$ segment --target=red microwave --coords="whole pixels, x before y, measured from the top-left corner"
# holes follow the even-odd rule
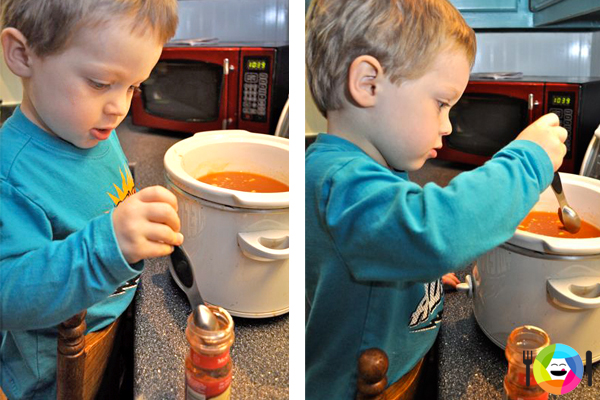
[[[146,81],[141,86],[141,90],[132,97],[132,122],[136,125],[161,129],[194,133],[200,131],[227,129],[242,129],[254,132],[273,134],[281,112],[288,97],[289,85],[289,46],[257,47],[220,45],[212,47],[165,47],[157,64]]]
[[[567,152],[560,170],[564,172],[578,173],[584,155],[595,129],[600,123],[600,78],[548,77],[523,76],[506,80],[491,80],[481,77],[472,76],[463,95],[459,101],[449,112],[453,130],[452,134],[443,138],[443,147],[438,153],[439,159],[479,165],[490,159],[492,155],[513,140],[528,125],[546,113],[553,112],[559,116],[561,125],[569,132],[566,142]]]

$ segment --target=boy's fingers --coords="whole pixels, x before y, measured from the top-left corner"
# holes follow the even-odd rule
[[[165,203],[153,203],[148,205],[147,212],[146,216],[149,221],[157,223],[164,224],[168,225],[174,232],[179,232],[180,228],[180,220],[178,215],[174,209],[169,205]]]
[[[558,115],[552,112],[547,114],[546,114],[539,118],[538,121],[549,124],[551,126],[558,126],[560,122]]]
[[[161,186],[153,186],[141,190],[138,194],[140,200],[146,202],[163,202],[171,205],[176,212],[178,210],[177,203],[177,199],[175,195],[167,189]]]
[[[174,247],[170,245],[164,243],[154,242],[149,242],[147,249],[147,254],[144,258],[152,258],[166,256],[172,253],[174,249]]]
[[[161,243],[176,246],[183,244],[183,235],[180,233],[172,231],[168,226],[160,224],[153,224],[152,228],[147,232],[146,238],[150,241],[156,243]]]
[[[563,143],[566,141],[568,134],[567,130],[566,129],[562,127],[558,127],[557,130],[558,136],[560,141]]]

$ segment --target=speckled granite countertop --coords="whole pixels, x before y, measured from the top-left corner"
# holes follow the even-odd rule
[[[191,309],[184,294],[176,285],[170,276],[166,257],[146,261],[135,300],[134,377],[134,399],[139,400],[184,399],[184,360],[188,350],[188,344],[185,338],[185,329]],[[235,400],[250,399],[289,399],[289,319],[287,314],[279,317],[255,320],[234,317],[235,329],[235,341],[231,351],[234,367],[231,398]],[[128,117],[117,130],[123,149],[130,163],[135,163],[136,187],[141,188],[159,184],[164,186],[163,154],[176,142],[190,136],[184,134],[147,129],[133,126]]]
[[[507,369],[507,362],[503,350],[492,343],[478,326],[472,308],[472,301],[465,293],[451,292],[445,294],[444,316],[437,342],[439,355],[438,398],[444,400],[502,400],[503,382]],[[425,167],[415,173],[410,174],[411,179],[420,184],[432,181],[444,186],[455,176],[464,170],[464,166],[438,160],[432,160],[427,163]],[[600,363],[594,364],[593,383],[591,387],[587,386],[587,374],[575,390],[562,396],[549,395],[549,399],[591,400],[600,400]],[[456,273],[463,282],[466,274],[470,274],[472,267]]]

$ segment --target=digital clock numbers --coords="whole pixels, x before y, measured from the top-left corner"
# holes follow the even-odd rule
[[[247,61],[247,68],[248,70],[257,71],[262,71],[266,70],[266,68],[267,64],[265,60],[258,60],[250,59],[248,60]]]
[[[572,100],[570,96],[566,96],[562,95],[559,96],[557,95],[553,96],[552,97],[552,105],[559,106],[567,106],[571,105]]]

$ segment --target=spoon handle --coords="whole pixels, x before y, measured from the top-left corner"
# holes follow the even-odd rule
[[[566,199],[564,195],[560,176],[559,176],[558,172],[555,172],[551,186],[554,192],[561,207],[561,208],[567,205]]]
[[[558,172],[554,172],[554,175],[553,180],[551,184],[554,191],[558,194],[562,194],[563,190],[561,180],[559,175]]]

